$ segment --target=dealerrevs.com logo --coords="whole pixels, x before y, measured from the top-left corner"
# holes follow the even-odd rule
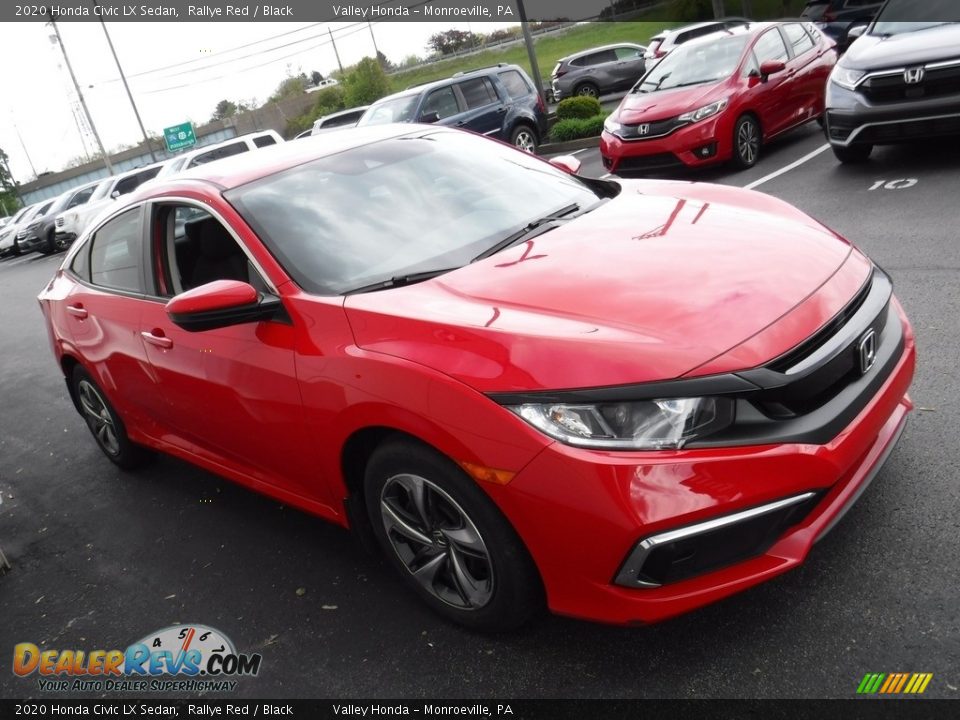
[[[17,644],[14,649],[13,672],[20,677],[37,676],[38,689],[42,691],[138,692],[151,691],[233,691],[238,683],[234,678],[257,675],[262,661],[261,654],[237,653],[232,641],[220,631],[204,625],[175,625],[152,633],[122,650],[41,649],[35,644],[27,642]]]

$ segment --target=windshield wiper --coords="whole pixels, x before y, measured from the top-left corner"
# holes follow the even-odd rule
[[[431,270],[395,276],[388,279],[345,291],[341,294],[346,295],[369,292],[382,289],[392,288],[415,284],[447,273],[457,269],[461,266]]]
[[[580,206],[575,203],[564,207],[555,212],[528,223],[519,230],[509,235],[471,260],[472,263],[493,255],[519,242],[552,229],[549,224],[557,221],[564,220],[566,216],[579,210]]]

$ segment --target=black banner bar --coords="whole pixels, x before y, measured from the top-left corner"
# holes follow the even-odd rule
[[[387,718],[425,718],[429,720],[469,719],[526,720],[706,720],[710,719],[793,720],[804,717],[824,720],[952,720],[958,716],[960,702],[949,700],[864,698],[845,700],[444,700],[226,700],[88,699],[0,700],[0,718],[58,718],[81,717],[121,718],[173,717],[180,718],[301,718],[311,720],[383,720]]]

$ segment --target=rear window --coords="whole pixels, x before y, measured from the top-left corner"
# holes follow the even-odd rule
[[[531,94],[533,91],[529,84],[519,72],[515,70],[510,70],[499,73],[498,76],[506,89],[508,96],[512,99],[517,99]],[[555,76],[560,67],[559,63],[553,72]]]
[[[249,149],[245,142],[239,141],[209,151],[198,155],[189,163],[188,167],[193,167],[211,162],[217,160],[246,152]]]
[[[364,112],[364,110],[360,110],[352,113],[345,113],[329,119],[319,124],[319,127],[326,128],[332,128],[346,126],[355,125]]]
[[[257,148],[261,148],[272,145],[276,144],[276,139],[269,135],[265,135],[258,137],[254,138],[253,141]]]

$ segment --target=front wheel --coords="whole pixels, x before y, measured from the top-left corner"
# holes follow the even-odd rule
[[[537,146],[537,139],[533,130],[525,125],[519,125],[513,131],[511,135],[511,143],[519,149],[529,153],[535,153]]]
[[[74,369],[72,379],[74,393],[82,415],[102,452],[114,463],[125,470],[132,470],[141,465],[151,457],[147,449],[133,443],[128,439],[124,424],[95,381],[83,367],[77,365]]]
[[[740,170],[752,168],[759,159],[761,143],[761,131],[757,121],[752,115],[743,115],[736,123],[734,129],[734,138],[733,161],[735,166]]]
[[[867,144],[861,144],[859,145],[853,145],[845,147],[833,145],[832,149],[836,157],[841,163],[848,164],[864,163],[872,153],[873,145]]]
[[[365,496],[368,515],[375,534],[388,559],[409,586],[436,612],[455,622],[476,630],[496,632],[514,629],[527,622],[544,607],[543,590],[535,565],[515,531],[488,497],[462,470],[447,458],[416,442],[398,439],[383,443],[372,455],[365,472]]]

